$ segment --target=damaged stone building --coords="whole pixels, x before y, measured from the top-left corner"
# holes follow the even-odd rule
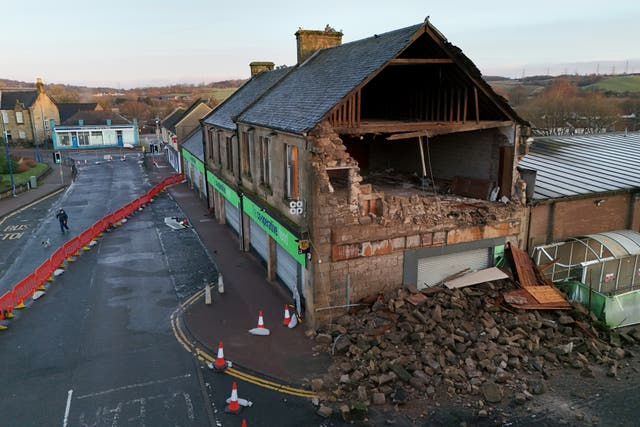
[[[460,270],[486,268],[507,240],[519,244],[524,186],[515,167],[522,139],[528,137],[529,125],[486,83],[473,63],[428,21],[342,45],[342,33],[328,27],[323,31],[297,31],[298,63],[292,67],[274,69],[271,63],[203,120],[210,200],[219,221],[229,222],[238,233],[244,250],[254,250],[265,262],[269,278],[282,280],[300,307],[313,322],[322,323],[365,296],[404,285],[431,286]]]

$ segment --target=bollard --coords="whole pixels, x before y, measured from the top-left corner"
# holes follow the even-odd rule
[[[210,305],[212,303],[211,294],[211,284],[208,282],[207,281],[205,288],[205,303],[206,305]]]
[[[225,293],[224,292],[224,288],[223,277],[221,273],[219,273],[218,280],[218,292],[221,294]]]

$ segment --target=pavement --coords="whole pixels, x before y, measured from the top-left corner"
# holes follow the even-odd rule
[[[218,293],[217,286],[212,287],[212,305],[205,304],[204,292],[196,298],[190,298],[180,311],[182,331],[187,337],[192,349],[216,358],[219,341],[223,342],[225,359],[232,362],[234,368],[268,380],[271,386],[279,384],[309,389],[309,380],[326,372],[330,364],[330,357],[324,353],[313,352],[315,341],[305,336],[306,326],[304,320],[295,328],[290,329],[282,325],[285,305],[294,302],[281,283],[267,281],[265,268],[254,254],[240,251],[238,238],[228,226],[218,223],[207,208],[206,201],[199,198],[196,190],[191,190],[186,182],[168,188],[169,194],[178,204],[197,234],[218,272],[223,275],[224,293]],[[68,169],[64,174],[64,181],[60,183],[60,175],[54,170],[46,176],[37,188],[10,198],[0,199],[0,224],[6,216],[56,192],[68,186],[71,173]],[[155,164],[149,157],[146,162],[151,181],[158,182],[163,178],[175,173],[167,163],[163,156],[154,156]],[[259,310],[263,312],[264,324],[270,331],[270,336],[258,336],[250,334],[248,330],[257,327]]]
[[[38,182],[38,186],[25,192],[17,194],[15,197],[9,197],[0,199],[0,225],[5,217],[27,206],[67,187],[71,180],[71,172],[70,168],[66,166],[62,166],[63,176],[61,180],[59,169],[60,166],[53,163],[51,151],[41,150],[42,160],[51,166],[50,171]],[[17,158],[21,156],[25,156],[34,157],[33,150],[25,150],[12,150],[12,158]]]

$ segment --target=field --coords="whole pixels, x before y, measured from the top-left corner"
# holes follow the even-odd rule
[[[615,93],[640,93],[640,75],[635,75],[617,76],[607,77],[594,84],[584,87],[585,90],[590,90],[603,91]]]

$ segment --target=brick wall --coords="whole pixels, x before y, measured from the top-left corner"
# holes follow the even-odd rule
[[[582,199],[560,201],[531,207],[531,223],[527,249],[531,250],[534,246],[564,239],[575,236],[629,228],[635,231],[640,231],[640,200],[632,194],[625,193],[612,195],[598,195]],[[604,201],[597,205],[600,200]]]

